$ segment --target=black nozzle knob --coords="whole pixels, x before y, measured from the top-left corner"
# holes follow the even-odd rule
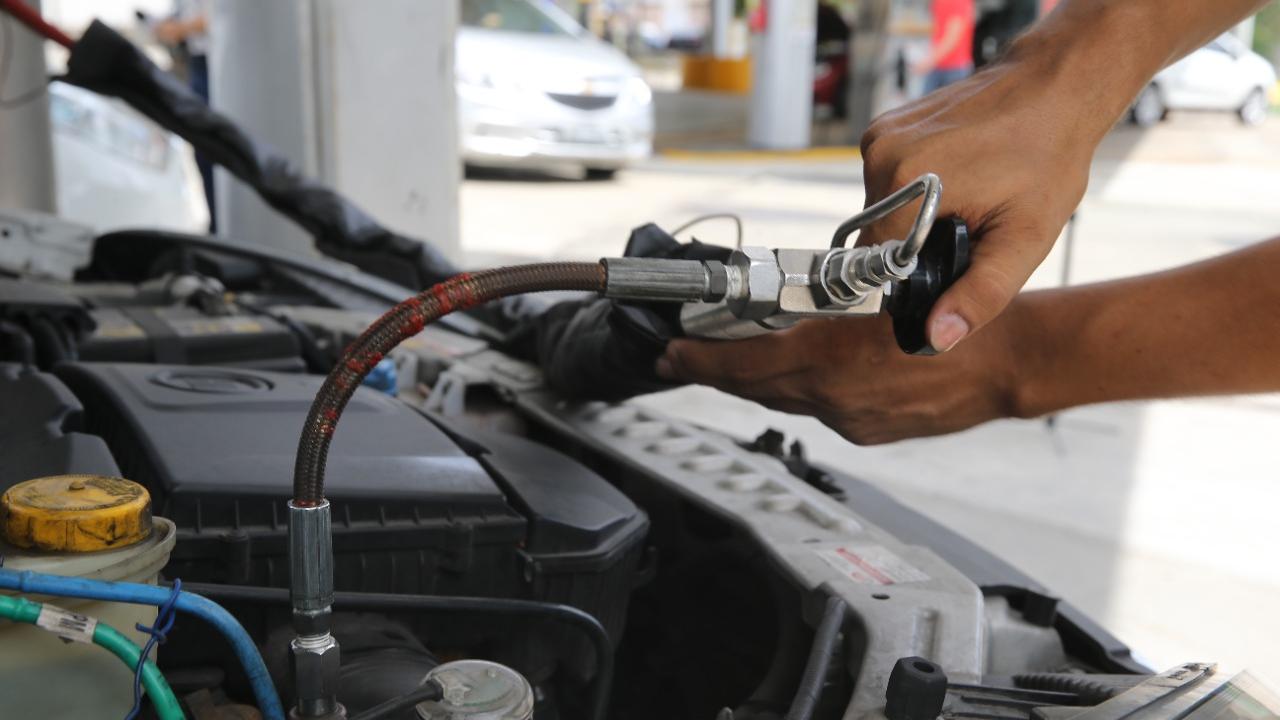
[[[935,222],[918,257],[916,268],[907,279],[896,284],[888,302],[888,310],[893,319],[895,337],[901,349],[908,354],[933,355],[937,352],[928,343],[926,323],[936,301],[967,269],[969,264],[969,238],[966,224],[956,216]]]
[[[887,684],[885,714],[888,720],[935,720],[942,712],[946,695],[948,682],[945,674],[937,664],[920,657],[907,657],[898,660],[891,673]]]

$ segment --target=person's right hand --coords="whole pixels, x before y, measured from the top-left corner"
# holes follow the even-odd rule
[[[861,141],[868,206],[926,173],[936,173],[944,183],[938,217],[959,216],[967,223],[974,243],[970,270],[939,299],[928,321],[928,337],[935,350],[946,351],[999,314],[1042,262],[1085,192],[1093,151],[1115,118],[1088,103],[1087,93],[1072,92],[1062,77],[1046,66],[1044,53],[1028,53],[1026,59],[1014,55],[971,77],[875,119]],[[904,237],[913,215],[905,209],[865,231],[858,244]]]

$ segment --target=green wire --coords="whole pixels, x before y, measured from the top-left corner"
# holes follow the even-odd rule
[[[163,720],[184,720],[184,715],[176,697],[154,662],[148,660],[143,667],[142,681],[159,717]],[[114,628],[100,621],[95,624],[93,642],[115,654],[128,668],[131,673],[135,671],[141,654],[139,647]],[[42,609],[42,604],[19,597],[0,595],[0,616],[11,620],[34,625]]]

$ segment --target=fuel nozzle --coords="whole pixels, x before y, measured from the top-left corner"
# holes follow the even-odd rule
[[[935,222],[942,186],[937,175],[927,174],[839,225],[829,249],[808,250],[743,247],[734,251],[726,262],[641,258],[609,258],[601,261],[607,274],[605,296],[625,300],[682,302],[681,323],[686,334],[697,337],[736,339],[787,327],[805,317],[871,316],[886,311],[893,316],[896,339],[905,353],[932,354],[925,335],[927,317],[938,297],[967,269],[968,237],[964,223],[956,217]],[[921,197],[920,208],[907,237],[871,245],[845,247],[851,234],[903,207]]]

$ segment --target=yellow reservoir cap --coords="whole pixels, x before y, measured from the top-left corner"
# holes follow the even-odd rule
[[[137,483],[121,478],[90,475],[61,475],[32,479],[14,485],[0,497],[0,506],[3,510],[3,531],[7,542],[20,548],[62,552],[89,552],[126,547],[147,538],[152,530],[151,502],[148,491]]]

